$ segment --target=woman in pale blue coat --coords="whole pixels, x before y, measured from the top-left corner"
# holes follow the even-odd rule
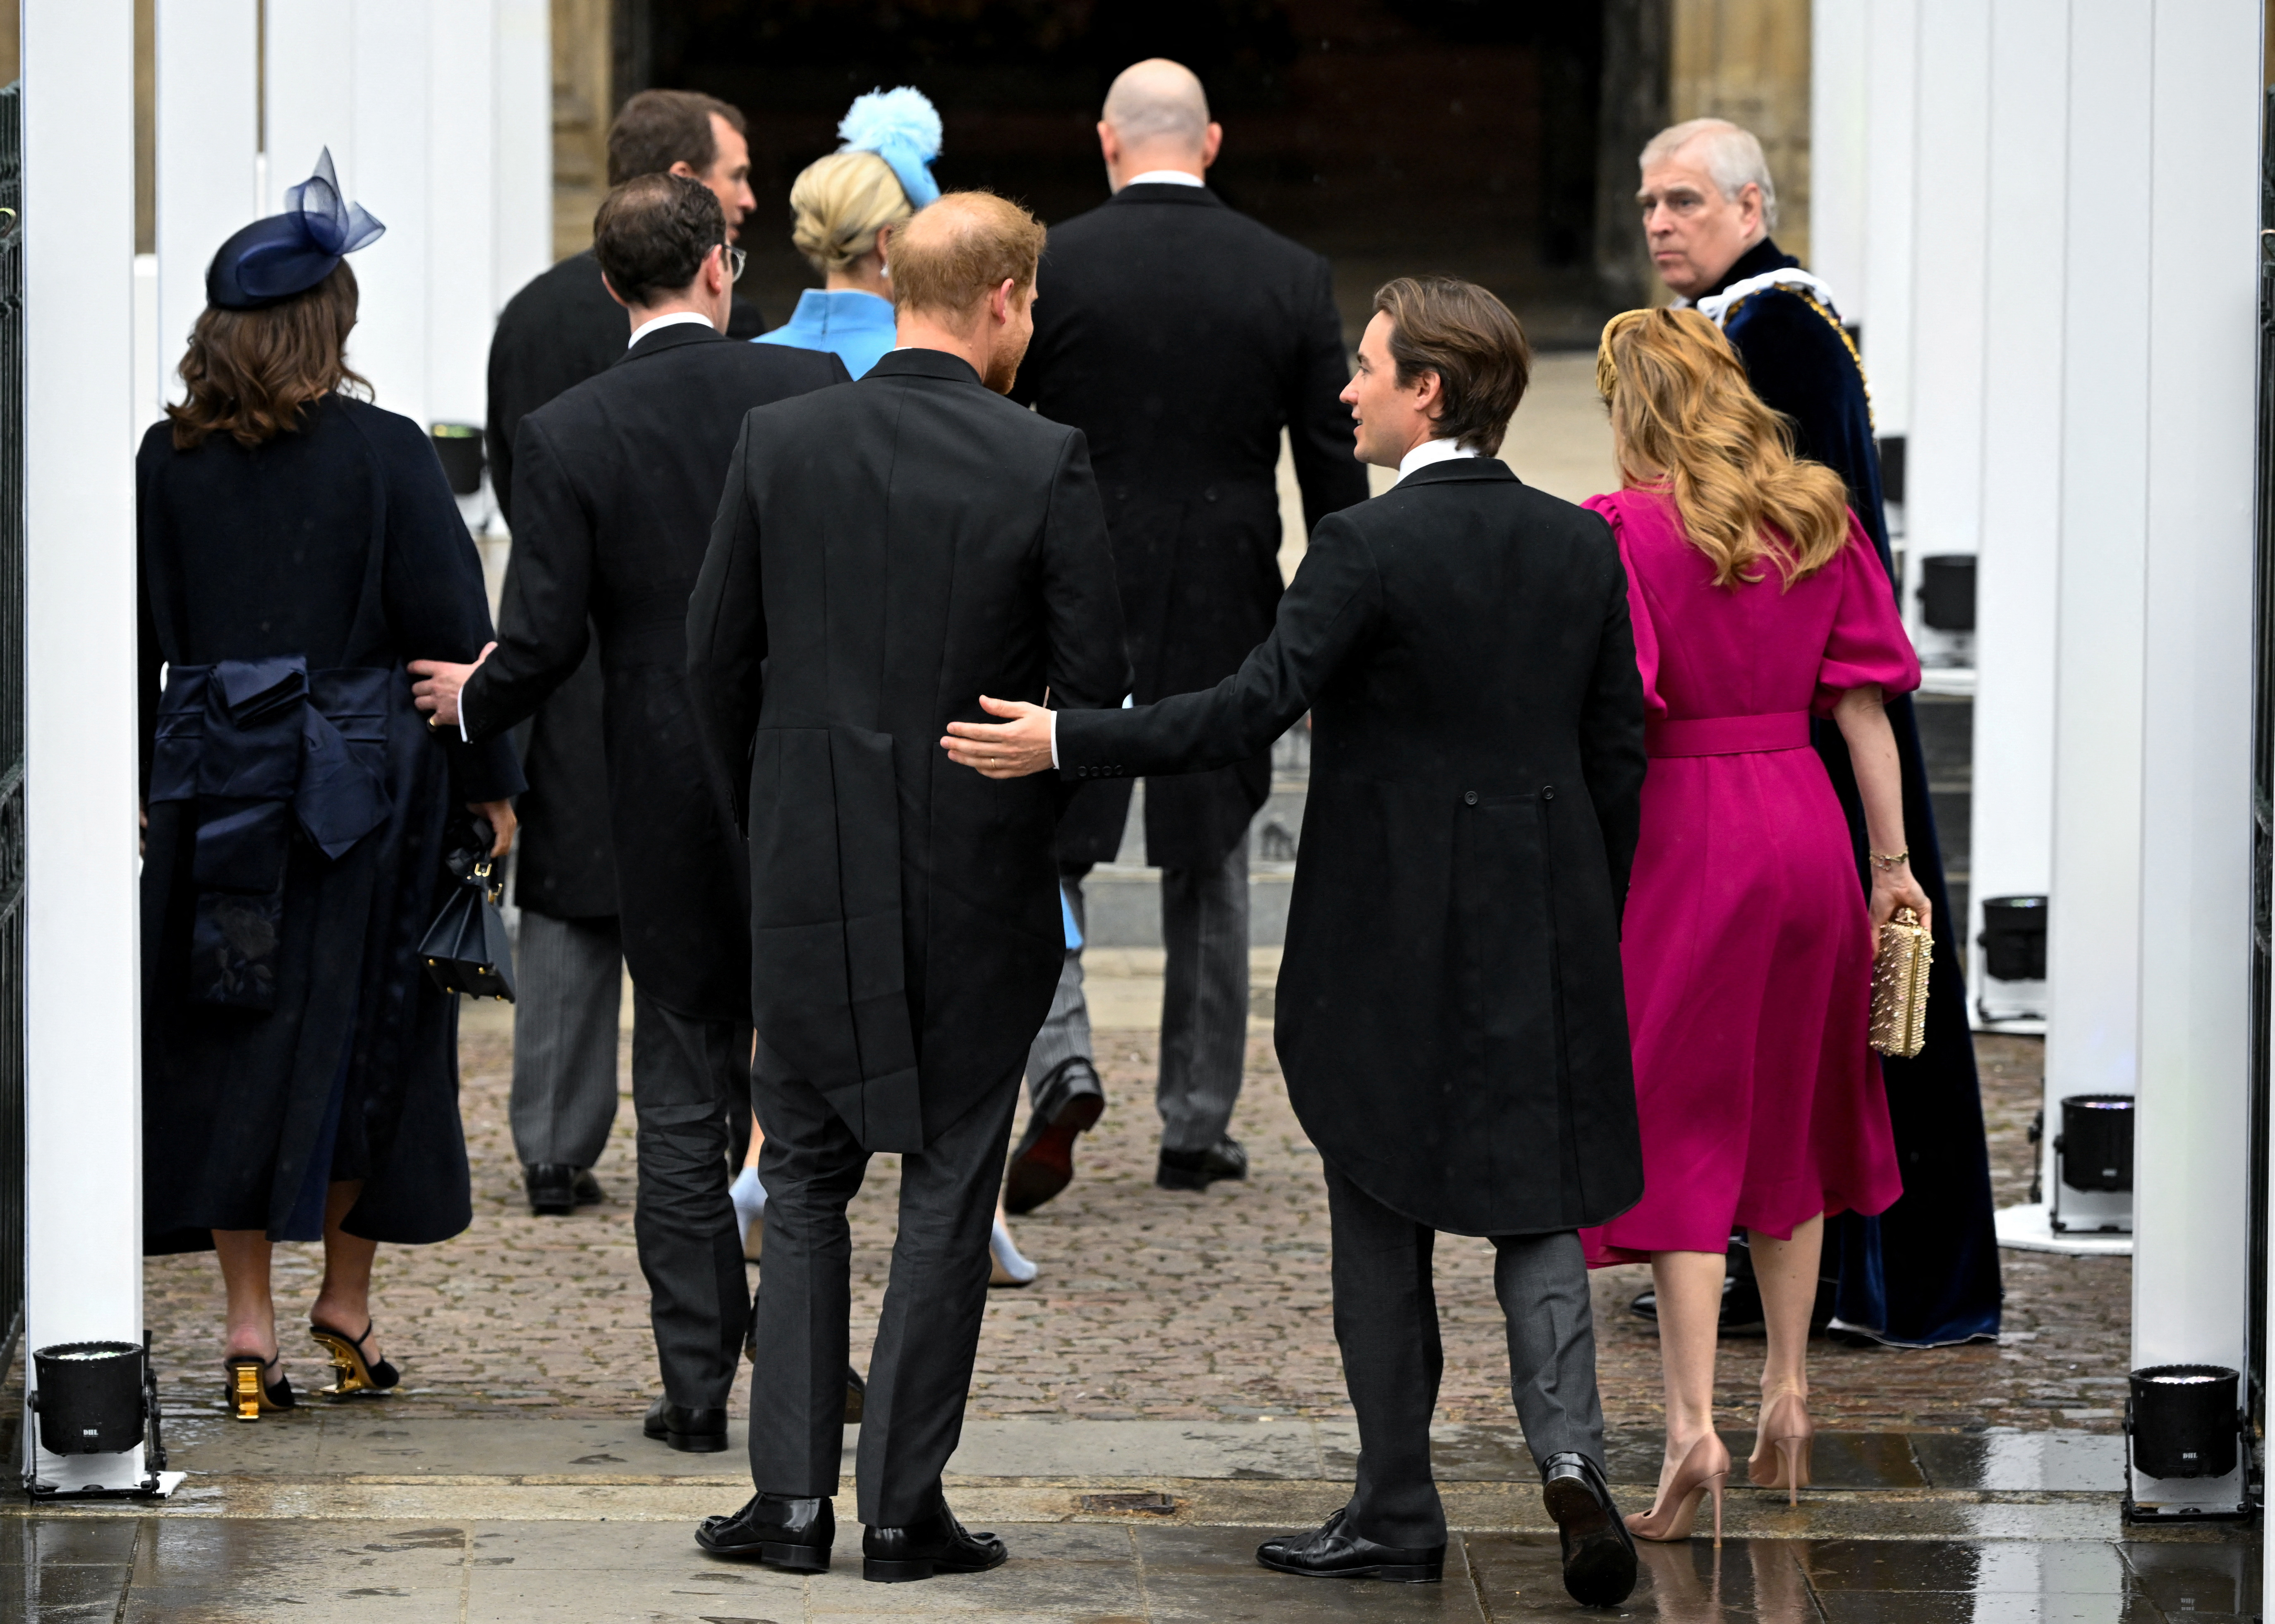
[[[857,380],[895,344],[895,324],[887,260],[891,235],[901,223],[940,195],[928,167],[940,151],[941,127],[938,114],[921,92],[904,87],[858,97],[838,130],[843,147],[805,169],[792,186],[793,243],[826,281],[823,289],[805,291],[790,321],[752,341],[835,352]]]

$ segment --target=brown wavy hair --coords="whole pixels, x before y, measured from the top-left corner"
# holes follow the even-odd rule
[[[301,426],[304,408],[340,390],[370,396],[370,384],[345,365],[345,344],[358,317],[359,291],[352,270],[343,260],[323,281],[299,295],[259,309],[238,311],[209,306],[200,314],[178,372],[187,390],[185,403],[166,407],[176,449],[196,449],[213,434],[225,434],[248,449]]]
[[[1660,490],[1671,495],[1689,541],[1715,563],[1715,584],[1732,589],[1763,578],[1755,566],[1766,556],[1777,563],[1788,588],[1837,558],[1848,537],[1848,509],[1845,487],[1831,468],[1795,456],[1790,425],[1755,395],[1741,362],[1720,329],[1697,310],[1633,310],[1616,316],[1605,327],[1597,356],[1596,384],[1612,415],[1624,486]]]

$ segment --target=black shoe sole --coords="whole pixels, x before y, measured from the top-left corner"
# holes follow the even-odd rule
[[[1438,1583],[1443,1580],[1443,1562],[1423,1564],[1385,1564],[1326,1570],[1315,1569],[1269,1561],[1260,1552],[1257,1558],[1258,1565],[1271,1571],[1307,1578],[1372,1578],[1401,1583]]]
[[[1205,1191],[1215,1182],[1245,1182],[1246,1173],[1214,1174],[1205,1172],[1157,1167],[1155,1184],[1158,1189],[1183,1191]]]
[[[970,1574],[988,1571],[1001,1565],[1007,1559],[1007,1553],[977,1565],[942,1560],[889,1560],[865,1557],[863,1576],[866,1582],[887,1583],[927,1581],[941,1574]]]
[[[699,1547],[711,1554],[723,1558],[755,1561],[767,1567],[796,1572],[828,1572],[830,1567],[830,1549],[764,1542],[753,1545],[723,1546],[705,1544],[699,1535],[697,1542]]]
[[[1021,1215],[1033,1211],[1063,1191],[1073,1179],[1072,1150],[1075,1138],[1095,1125],[1102,1115],[1106,1102],[1102,1093],[1084,1093],[1070,1099],[1047,1129],[1012,1163],[1006,1180],[1004,1204],[1008,1214]]]
[[[729,1447],[726,1434],[691,1434],[664,1431],[650,1431],[643,1427],[643,1435],[649,1439],[665,1443],[673,1450],[684,1453],[723,1453]]]
[[[529,1205],[533,1216],[571,1216],[574,1211],[574,1202],[532,1201]]]
[[[1563,1566],[1563,1580],[1568,1595],[1583,1605],[1608,1606],[1621,1604],[1631,1594],[1637,1579],[1638,1560],[1629,1537],[1583,1483],[1561,1477],[1544,1488],[1544,1505],[1571,1548]]]

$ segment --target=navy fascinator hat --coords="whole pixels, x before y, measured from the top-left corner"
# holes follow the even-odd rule
[[[328,147],[321,153],[313,176],[286,191],[283,211],[249,224],[232,235],[217,251],[207,275],[207,297],[209,306],[230,310],[253,310],[273,305],[313,288],[329,276],[343,256],[368,245],[384,232],[384,225],[360,206],[344,200]]]

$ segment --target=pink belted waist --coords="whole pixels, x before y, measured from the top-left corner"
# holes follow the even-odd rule
[[[1705,718],[1653,718],[1646,721],[1646,751],[1651,758],[1697,757],[1766,752],[1807,748],[1811,744],[1810,711],[1801,710],[1783,713]]]

